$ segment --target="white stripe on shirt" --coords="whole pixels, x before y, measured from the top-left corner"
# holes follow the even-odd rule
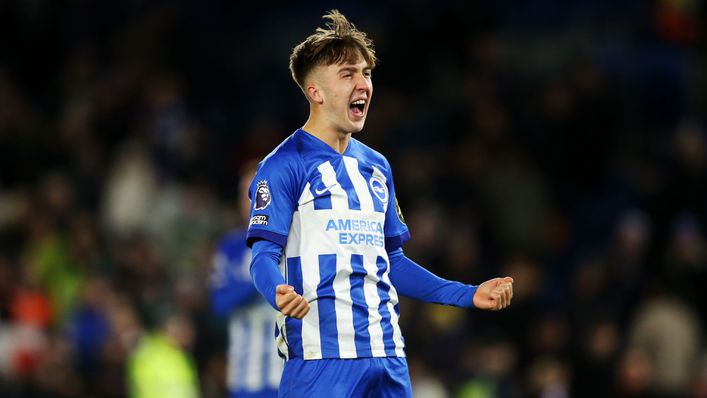
[[[364,256],[363,259],[363,266],[368,275],[364,279],[364,291],[369,314],[368,316],[369,332],[373,356],[385,356],[382,325],[381,326],[382,317],[379,311],[379,306],[381,301],[377,287],[378,279],[377,274],[378,270],[375,263],[371,262],[369,258]]]
[[[345,156],[343,159],[346,169],[346,170],[353,185],[357,196],[358,196],[361,209],[364,212],[374,212],[374,206],[372,197],[365,179],[358,168],[358,160],[354,158]]]
[[[348,196],[346,192],[339,183],[336,177],[336,172],[328,160],[317,167],[320,172],[322,177],[322,181],[327,189],[331,192],[331,199],[332,209],[342,210],[349,209]]]
[[[337,324],[339,351],[342,358],[356,358],[357,354],[356,350],[352,306],[350,276],[352,272],[351,261],[350,257],[337,256],[336,261],[337,272],[333,282],[333,289],[337,298],[335,302],[335,307]]]

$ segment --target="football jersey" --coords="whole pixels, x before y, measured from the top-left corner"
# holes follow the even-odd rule
[[[213,260],[213,271],[211,277],[211,292],[213,301],[230,302],[229,306],[228,339],[227,386],[230,393],[276,391],[278,387],[283,367],[283,360],[278,356],[278,352],[272,345],[276,321],[276,311],[253,289],[249,270],[251,251],[246,245],[246,231],[236,231],[226,236],[220,243]],[[253,290],[253,295],[235,306],[230,298],[236,288],[241,291]]]
[[[252,204],[248,235],[249,244],[255,239],[267,239],[284,247],[279,267],[287,282],[310,303],[310,312],[301,320],[278,314],[278,350],[287,358],[319,359],[324,358],[404,357],[404,342],[398,323],[399,313],[397,293],[389,278],[390,267],[387,251],[400,247],[410,236],[397,205],[390,166],[385,157],[353,138],[342,155],[319,139],[300,129],[289,137],[261,162],[250,189]]]

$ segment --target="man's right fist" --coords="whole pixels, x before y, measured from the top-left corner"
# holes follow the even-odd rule
[[[309,312],[310,308],[308,301],[304,299],[304,297],[296,293],[293,286],[283,284],[276,286],[276,305],[284,315],[298,319],[301,319]]]

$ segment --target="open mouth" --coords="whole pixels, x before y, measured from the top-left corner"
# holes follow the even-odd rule
[[[366,100],[362,99],[351,102],[349,106],[354,116],[359,116],[357,117],[363,116],[365,109],[366,104]]]

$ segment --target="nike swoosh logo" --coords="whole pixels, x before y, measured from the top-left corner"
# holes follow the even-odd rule
[[[325,187],[325,188],[321,190],[319,189],[315,189],[315,193],[318,195],[320,195],[328,191],[332,188],[338,185],[339,184],[333,184],[333,185]]]

